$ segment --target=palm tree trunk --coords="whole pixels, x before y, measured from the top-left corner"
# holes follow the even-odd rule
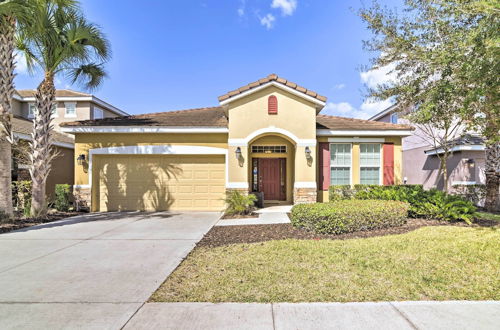
[[[48,72],[42,82],[37,89],[36,98],[36,112],[34,122],[34,127],[32,135],[33,140],[31,146],[31,161],[30,172],[32,180],[32,192],[31,215],[35,217],[45,217],[47,212],[46,193],[46,180],[51,168],[51,159],[52,161],[51,148],[52,140],[51,133],[52,129],[51,120],[51,112],[55,99],[54,73]]]
[[[11,217],[13,213],[11,186],[11,176],[12,156],[11,151],[13,140],[11,125],[11,115],[12,99],[14,92],[14,69],[15,65],[14,56],[14,43],[15,21],[14,17],[8,17],[4,16],[0,18],[0,210],[4,212]]]
[[[485,209],[489,211],[496,211],[500,210],[499,192],[500,182],[500,143],[497,143],[486,144],[485,177],[486,175],[486,188]]]

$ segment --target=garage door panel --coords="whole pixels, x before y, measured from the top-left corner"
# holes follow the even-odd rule
[[[96,155],[94,159],[94,174],[98,177],[95,182],[98,190],[95,194],[99,199],[98,207],[100,211],[131,210],[144,210],[148,211],[163,210],[222,210],[224,206],[223,200],[225,191],[225,170],[224,155],[212,156],[134,155]]]

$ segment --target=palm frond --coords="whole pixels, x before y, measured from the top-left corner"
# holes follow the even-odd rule
[[[18,34],[18,49],[25,53],[27,59],[32,65],[32,71],[35,65],[46,73],[67,75],[73,82],[77,82],[86,88],[94,89],[100,84],[106,75],[103,69],[103,64],[111,58],[110,44],[98,26],[88,21],[79,8],[77,0],[33,0],[36,4],[32,11],[31,25],[23,27],[23,32]]]
[[[85,64],[66,70],[67,74],[67,78],[71,79],[71,83],[76,83],[89,90],[94,90],[101,85],[103,80],[107,77],[107,75],[102,64],[90,63],[89,64]]]

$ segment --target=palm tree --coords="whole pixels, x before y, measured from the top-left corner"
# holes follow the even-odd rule
[[[17,40],[17,48],[24,53],[28,67],[32,72],[37,69],[44,71],[44,79],[39,85],[36,92],[36,110],[32,137],[30,174],[32,179],[32,194],[31,215],[37,217],[46,216],[45,186],[46,180],[51,168],[51,160],[53,156],[51,148],[51,110],[55,102],[55,89],[54,80],[56,75],[66,75],[73,83],[77,82],[87,89],[93,89],[99,86],[106,75],[102,65],[110,58],[110,45],[98,26],[88,22],[76,5],[77,1],[63,0],[56,1],[42,0],[34,0],[36,4],[30,28],[20,31]]]
[[[10,217],[13,215],[12,197],[11,190],[11,159],[13,139],[11,125],[12,103],[12,97],[15,92],[14,83],[14,73],[15,63],[14,54],[15,44],[14,39],[17,20],[18,26],[23,27],[28,20],[30,7],[27,0],[0,0],[0,211],[2,211]]]

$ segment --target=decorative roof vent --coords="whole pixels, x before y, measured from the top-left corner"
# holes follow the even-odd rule
[[[278,112],[278,106],[277,97],[273,95],[270,95],[268,99],[268,114],[277,114]]]

